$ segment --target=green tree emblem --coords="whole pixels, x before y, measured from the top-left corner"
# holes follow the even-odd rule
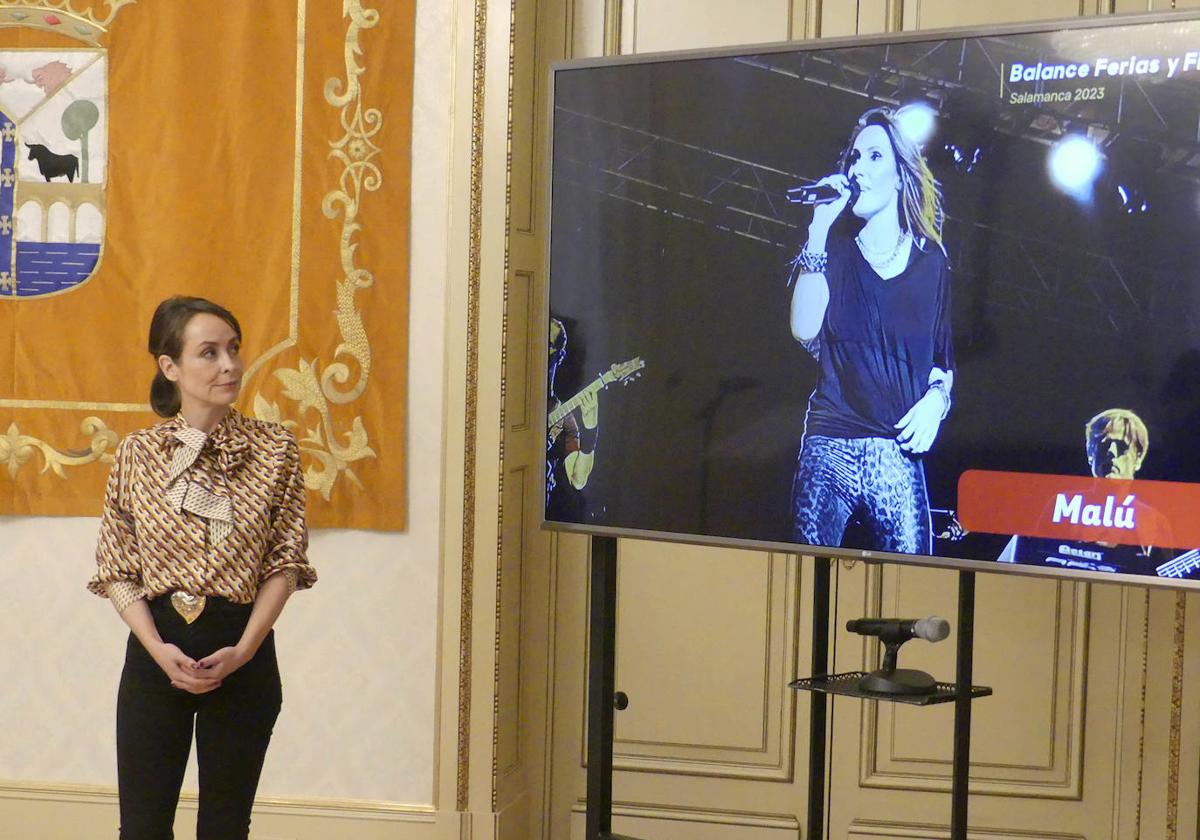
[[[88,183],[88,165],[89,161],[88,146],[88,133],[97,125],[99,118],[99,109],[92,101],[80,99],[73,102],[64,110],[62,117],[62,129],[68,139],[81,141],[81,183]]]

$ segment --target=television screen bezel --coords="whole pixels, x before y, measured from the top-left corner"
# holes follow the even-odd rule
[[[688,61],[856,47],[1016,35],[1022,35],[1200,21],[1200,8],[1151,12],[1137,12],[1082,18],[1063,18],[981,26],[926,29],[915,31],[842,36],[769,43],[558,60],[550,64],[549,73],[545,199],[546,203],[545,248],[546,283],[538,335],[548,335],[550,324],[551,259],[553,236],[553,178],[555,123],[555,84],[558,72],[598,67]],[[581,535],[636,539],[712,547],[892,563],[917,567],[1096,583],[1124,584],[1151,588],[1185,590],[1200,590],[1200,579],[1167,578],[951,557],[942,555],[917,555],[851,548],[816,546],[797,543],[564,522],[546,519],[546,470],[541,468],[538,483],[540,494],[539,530]],[[534,395],[541,429],[548,427],[548,376],[539,374]]]

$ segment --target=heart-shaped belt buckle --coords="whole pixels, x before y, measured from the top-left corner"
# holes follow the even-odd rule
[[[201,614],[205,606],[206,600],[205,596],[199,596],[181,591],[177,591],[171,594],[171,605],[187,624],[193,623]]]

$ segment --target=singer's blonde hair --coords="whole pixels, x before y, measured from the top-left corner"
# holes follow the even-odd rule
[[[876,125],[884,129],[893,150],[900,182],[899,218],[902,229],[917,238],[924,238],[935,243],[943,252],[942,231],[944,217],[940,185],[929,168],[924,157],[916,145],[901,132],[893,118],[893,112],[886,108],[874,108],[862,114],[855,127],[841,158],[841,171],[847,174],[852,163],[852,152],[858,136],[867,126]]]
[[[1099,441],[1109,436],[1122,441],[1135,450],[1139,462],[1147,454],[1149,446],[1149,433],[1144,421],[1132,411],[1120,408],[1115,408],[1102,411],[1088,421],[1085,427],[1085,438],[1089,460],[1095,457]]]

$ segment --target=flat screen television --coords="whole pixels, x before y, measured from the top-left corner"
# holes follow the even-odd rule
[[[584,532],[1184,587],[1200,582],[1200,15],[1176,13],[783,44],[742,49],[571,61],[553,66],[545,527]]]

